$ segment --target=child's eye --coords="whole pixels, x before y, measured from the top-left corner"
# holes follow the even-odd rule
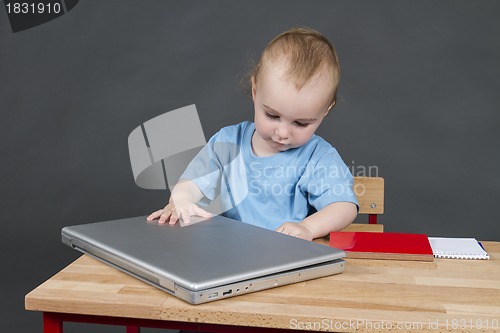
[[[303,127],[304,128],[310,125],[311,124],[307,123],[295,122],[295,125],[299,127]]]
[[[279,119],[279,116],[271,114],[267,112],[265,112],[266,117],[270,118],[271,119],[275,120]]]

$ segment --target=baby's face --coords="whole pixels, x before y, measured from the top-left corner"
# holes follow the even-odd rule
[[[287,69],[284,62],[277,62],[265,66],[256,81],[252,79],[252,94],[254,101],[255,116],[254,121],[256,130],[252,140],[252,148],[257,156],[267,156],[306,144],[319,126],[332,106],[332,79],[325,75],[313,78],[298,91],[293,83],[283,77]]]

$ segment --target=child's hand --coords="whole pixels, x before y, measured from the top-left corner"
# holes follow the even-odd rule
[[[175,205],[172,199],[164,208],[150,214],[147,218],[148,221],[151,221],[159,217],[158,223],[162,224],[168,221],[169,224],[175,224],[181,218],[186,224],[190,224],[190,216],[198,216],[206,218],[212,217],[213,215],[199,207],[195,204],[190,202],[175,201]]]
[[[148,222],[154,219],[159,218],[158,222],[161,223],[169,222],[169,224],[174,224],[181,218],[185,224],[190,223],[190,216],[199,216],[205,218],[209,218],[214,215],[202,209],[194,203],[199,201],[203,196],[203,195],[197,186],[191,181],[187,180],[183,180],[178,182],[172,191],[169,203],[164,208],[150,214],[147,218]]]
[[[303,222],[286,222],[276,229],[277,232],[283,233],[292,236],[300,238],[311,241],[313,240],[313,235],[311,231],[307,225]]]

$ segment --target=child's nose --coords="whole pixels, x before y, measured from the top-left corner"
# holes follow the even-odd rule
[[[275,133],[282,139],[286,139],[290,136],[289,135],[290,132],[287,124],[281,123],[276,129]]]

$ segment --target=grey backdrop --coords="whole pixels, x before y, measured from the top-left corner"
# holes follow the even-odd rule
[[[13,34],[10,29],[4,7],[0,7],[0,82],[1,230],[2,300],[0,304],[2,332],[41,332],[41,315],[23,310],[25,294],[76,258],[78,254],[60,244],[60,229],[65,225],[143,215],[162,206],[168,197],[167,191],[142,190],[134,184],[128,153],[127,138],[130,132],[143,122],[167,111],[191,104],[196,104],[207,139],[222,126],[252,119],[252,105],[239,86],[251,59],[256,59],[268,41],[281,31],[294,26],[310,26],[326,34],[338,48],[343,74],[338,104],[319,129],[319,134],[336,146],[347,164],[357,172],[373,166],[386,181],[386,212],[380,220],[387,230],[449,236],[468,236],[486,240],[500,240],[496,203],[500,196],[500,133],[500,19],[500,1],[178,1],[82,1],[70,13],[36,28]],[[74,332],[89,329],[79,325],[70,325]],[[112,328],[91,328],[96,331],[117,331]]]

